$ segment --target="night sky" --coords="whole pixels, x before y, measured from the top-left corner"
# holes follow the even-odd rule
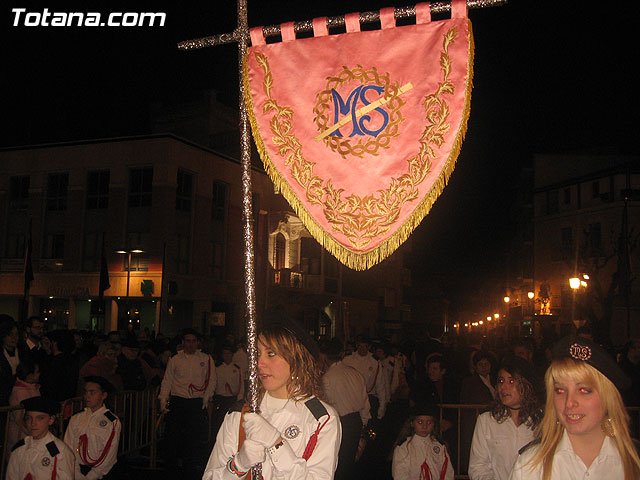
[[[473,282],[481,281],[504,270],[504,255],[509,233],[508,214],[520,166],[530,164],[533,153],[576,152],[608,152],[637,153],[636,145],[638,118],[637,38],[639,2],[599,2],[511,0],[506,6],[470,11],[475,40],[474,88],[467,137],[450,183],[430,214],[414,234],[414,262],[424,266],[424,277],[438,280],[452,299]],[[233,105],[237,100],[236,47],[231,45],[192,52],[179,52],[175,46],[179,41],[230,31],[235,27],[235,2],[225,0],[172,2],[168,5],[150,1],[21,2],[10,0],[2,6],[1,85],[3,124],[0,134],[0,147],[147,133],[149,103],[212,87]],[[167,13],[166,27],[91,28],[14,27],[12,9],[28,3],[27,11],[135,11],[162,11]],[[249,25],[254,26],[360,11],[371,11],[394,4],[388,1],[368,0],[332,2],[249,1]]]

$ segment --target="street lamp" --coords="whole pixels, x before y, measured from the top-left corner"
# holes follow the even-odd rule
[[[132,254],[139,254],[144,252],[140,249],[120,249],[115,252],[119,254],[123,254],[127,255],[127,275],[126,296],[126,300],[127,316],[130,317],[129,306],[130,300],[129,296],[130,286],[130,272],[131,260]]]
[[[570,287],[574,290],[577,290],[580,286],[580,279],[577,277],[573,277],[569,279],[569,283]]]
[[[510,301],[510,298],[508,295],[504,297],[503,300],[507,305]]]
[[[535,294],[533,291],[529,291],[527,294],[528,298],[531,300],[535,299],[534,298]]]

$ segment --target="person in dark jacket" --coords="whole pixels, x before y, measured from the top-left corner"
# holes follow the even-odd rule
[[[124,390],[133,390],[140,391],[146,389],[147,383],[142,362],[139,357],[140,349],[137,340],[133,337],[128,337],[122,344],[122,352],[118,357],[117,361],[118,365],[116,372],[121,377]]]
[[[14,383],[17,366],[20,362],[20,355],[17,347],[19,338],[17,326],[13,318],[8,315],[2,314],[0,317],[0,406],[8,405],[9,396]]]
[[[42,395],[59,402],[75,397],[78,379],[79,368],[76,357],[72,353],[75,347],[75,343],[72,332],[68,330],[56,330],[48,334],[51,341],[52,347],[52,355],[47,362],[41,365],[41,389]]]

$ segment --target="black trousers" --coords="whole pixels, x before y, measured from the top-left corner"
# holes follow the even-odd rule
[[[342,429],[342,440],[340,445],[337,469],[335,475],[335,480],[350,480],[355,478],[355,458],[362,429],[362,422],[359,412],[352,413],[340,417]]]
[[[166,438],[171,447],[170,453],[190,466],[206,464],[208,452],[207,438],[208,422],[207,410],[202,408],[202,398],[187,399],[175,396],[170,396],[169,411],[166,420]]]

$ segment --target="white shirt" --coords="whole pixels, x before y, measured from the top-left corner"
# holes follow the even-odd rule
[[[374,358],[369,352],[364,357],[357,352],[354,353],[344,358],[343,363],[354,368],[364,377],[367,389],[367,393],[374,395],[378,398],[380,405],[378,413],[378,418],[383,418],[388,400],[387,391],[383,377],[382,367],[379,361]]]
[[[75,466],[76,480],[86,479],[93,480],[101,478],[109,472],[116,463],[121,429],[121,423],[118,418],[104,406],[93,412],[88,408],[72,416],[64,436],[65,443],[74,450],[76,461]],[[85,475],[81,473],[80,464],[93,463],[101,457],[107,446],[108,441],[113,431],[113,439],[105,454],[104,460],[94,467]],[[87,457],[83,459],[80,453],[80,437],[83,433],[87,435]]]
[[[332,480],[335,472],[341,440],[341,425],[336,411],[329,405],[322,401],[329,415],[317,420],[302,400],[297,402],[292,399],[276,399],[266,393],[260,405],[261,415],[279,431],[284,444],[273,453],[266,453],[266,459],[262,466],[263,479],[298,480],[306,479],[323,480]],[[226,415],[203,475],[203,480],[239,479],[236,475],[228,471],[226,467],[229,458],[236,454],[238,450],[239,423],[241,418],[240,412],[231,412]],[[320,425],[326,422],[320,431],[315,449],[307,462],[302,457],[308,440]]]
[[[237,364],[233,363],[227,364],[223,362],[218,366],[216,368],[217,382],[215,392],[215,394],[227,397],[233,396],[240,400],[244,397],[244,381],[241,369]]]
[[[386,390],[386,396],[390,400],[392,391],[391,386],[392,379],[395,367],[395,360],[393,356],[388,356],[380,361],[382,367],[382,371],[384,383]]]
[[[10,456],[6,474],[6,480],[23,480],[30,473],[34,480],[51,480],[54,464],[57,472],[56,480],[73,480],[75,459],[72,451],[64,442],[49,432],[42,438],[36,441],[29,435],[24,440],[24,444],[14,449]],[[59,453],[52,455],[47,445],[53,442]]]
[[[248,379],[248,372],[249,368],[248,361],[248,355],[246,351],[242,348],[238,348],[233,355],[232,359],[232,363],[236,364],[240,367],[243,374],[243,379],[246,380]]]
[[[511,417],[499,424],[492,416],[490,412],[486,412],[478,416],[472,441],[469,463],[469,476],[471,480],[507,480],[518,455],[518,451],[534,439],[534,432],[524,424],[516,426]]]
[[[391,394],[395,393],[395,392],[402,382],[406,382],[405,374],[406,366],[408,359],[403,353],[400,352],[395,356],[394,361],[393,370],[391,384]]]
[[[447,465],[444,478],[446,480],[454,480],[454,469],[448,454],[444,446],[429,436],[425,437],[414,435],[400,445],[396,446],[393,453],[392,470],[392,475],[394,480],[419,480],[421,476],[422,463],[426,460],[432,480],[439,480],[446,457]]]
[[[581,458],[574,452],[569,438],[565,431],[556,449],[553,461],[551,480],[558,480],[624,480],[624,470],[621,463],[621,458],[617,448],[611,439],[606,436],[599,453],[588,469]],[[510,480],[542,480],[542,464],[538,464],[533,470],[526,465],[533,456],[537,450],[538,446],[532,446],[519,456],[511,473]]]
[[[160,393],[158,398],[166,400],[171,395],[189,399],[198,398],[202,398],[205,403],[212,397],[216,387],[216,368],[210,356],[198,350],[193,354],[188,354],[182,351],[169,359],[161,385]]]
[[[340,416],[343,416],[355,412],[359,412],[363,425],[367,423],[371,416],[369,399],[366,390],[364,379],[360,373],[353,368],[346,365],[341,361],[339,361],[330,366],[326,373],[322,376],[323,389],[325,397],[330,404],[335,408]]]

